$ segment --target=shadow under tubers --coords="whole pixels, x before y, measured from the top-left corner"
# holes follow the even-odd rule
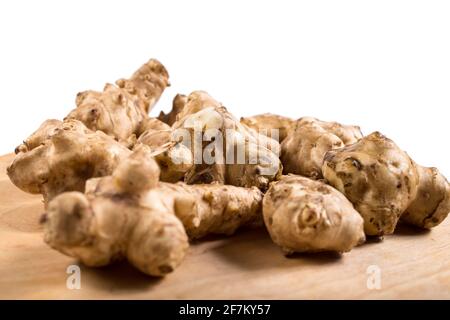
[[[118,262],[105,266],[97,268],[92,268],[82,265],[81,266],[81,271],[83,275],[93,287],[110,290],[135,291],[141,291],[144,289],[150,289],[158,284],[162,281],[162,277],[150,277],[146,274],[139,271],[126,261],[118,261]]]
[[[430,229],[425,229],[418,226],[416,226],[400,221],[397,226],[394,232],[394,235],[404,237],[422,237],[430,235],[433,231]]]

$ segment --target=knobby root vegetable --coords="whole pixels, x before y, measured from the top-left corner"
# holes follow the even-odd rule
[[[149,117],[144,120],[142,127],[143,130],[141,135],[139,135],[139,137],[144,133],[147,131],[151,130],[156,131],[170,130],[171,128],[170,126],[156,118],[151,118]]]
[[[173,128],[177,128],[180,127],[180,122],[183,122],[186,117],[207,108],[217,108],[222,106],[222,104],[209,95],[207,92],[198,90],[199,91],[194,91],[187,96],[180,95],[181,98],[175,99],[174,103],[174,107],[179,110],[172,110],[175,115],[175,121],[172,125]]]
[[[136,102],[140,108],[144,110],[147,115],[153,107],[158,101],[166,87],[170,86],[169,75],[166,69],[162,64],[162,63],[155,59],[151,59],[143,65],[134,73],[130,79],[120,79],[116,81],[116,85],[131,94],[137,96]]]
[[[138,194],[142,205],[150,206],[157,198],[164,203],[167,208],[172,208],[173,212],[182,222],[190,239],[197,239],[213,233],[231,235],[241,226],[256,223],[261,220],[262,193],[256,187],[250,188],[243,188],[227,185],[212,184],[204,185],[188,185],[182,182],[174,183],[159,182],[159,170],[155,173],[155,161],[152,157],[153,151],[143,146],[131,154],[127,160],[120,164],[113,174],[112,178],[107,177],[98,179],[87,189],[87,193],[100,194],[104,193],[111,194],[110,186],[116,186],[127,194]]]
[[[272,183],[263,200],[263,214],[265,224],[273,241],[282,248],[285,253],[290,254],[294,252],[315,252],[326,251],[347,252],[357,245],[365,241],[362,218],[349,201],[338,191],[322,182],[294,175],[284,176],[278,181]]]
[[[349,125],[344,125],[337,122],[330,122],[322,121],[312,117],[304,117],[298,120],[301,124],[313,123],[317,124],[329,132],[333,133],[335,135],[340,139],[341,139],[345,146],[356,142],[363,137],[361,130],[359,126]]]
[[[167,72],[163,65],[156,60],[151,59],[134,73],[130,79],[122,79],[117,81],[117,86],[107,84],[103,92],[87,91],[78,94],[76,101],[77,106],[62,122],[58,120],[47,120],[37,130],[15,149],[16,157],[7,170],[12,182],[24,191],[43,194],[45,201],[64,191],[84,190],[84,183],[88,178],[104,175],[109,175],[122,158],[126,157],[130,152],[123,147],[131,148],[136,144],[137,138],[144,130],[148,135],[151,130],[163,130],[171,127],[156,119],[149,118],[147,113],[160,97],[164,89],[169,85]],[[124,147],[118,146],[114,139],[120,141]]]
[[[185,175],[193,167],[193,159],[191,150],[181,143],[178,143],[172,140],[172,128],[158,120],[154,119],[164,125],[162,126],[157,123],[153,123],[137,140],[134,147],[134,151],[140,148],[144,145],[152,151],[150,156],[154,157],[161,169],[160,180],[166,182],[171,182],[173,183],[184,179]]]
[[[176,113],[176,120],[171,127],[175,129],[182,127],[184,122],[188,117],[195,118],[193,115],[205,109],[223,108],[228,114],[227,116],[232,118],[236,128],[247,136],[252,140],[256,140],[257,143],[261,145],[268,146],[274,152],[278,154],[280,148],[278,139],[273,139],[263,134],[259,134],[257,131],[238,121],[232,116],[220,102],[216,100],[204,91],[195,91],[187,96],[177,95],[182,98],[175,97],[174,104],[174,108],[172,112]]]
[[[157,147],[152,147],[149,156],[154,158],[160,168],[160,181],[174,183],[179,181],[183,181],[185,176],[193,166],[193,159],[191,150],[184,146],[183,144],[171,142],[167,142]],[[139,145],[134,149],[136,150],[143,146]]]
[[[380,236],[393,233],[399,220],[403,215],[403,220],[420,227],[429,228],[436,226],[448,215],[450,204],[449,185],[445,178],[434,168],[424,168],[418,165],[391,140],[379,133],[375,132],[363,138],[354,144],[343,148],[327,152],[323,166],[323,175],[329,183],[343,193],[354,205],[356,209],[364,218],[366,234]]]
[[[134,134],[138,137],[145,129],[146,121],[148,112],[158,100],[164,90],[169,84],[167,71],[161,63],[154,59],[151,60],[139,68],[129,80],[121,79],[116,82],[117,86],[111,84],[107,84],[102,92],[93,91],[91,90],[78,93],[76,100],[77,107],[69,113],[65,119],[76,119],[83,122],[88,128],[95,131],[100,130],[112,136],[121,141],[126,141],[130,136]]]
[[[261,134],[267,135],[273,138],[272,130],[277,130],[280,143],[285,139],[291,129],[295,124],[295,120],[290,118],[269,113],[262,114],[250,117],[241,117],[240,122],[248,127],[253,129]]]
[[[53,135],[61,128],[62,124],[63,123],[59,120],[54,119],[50,119],[43,122],[39,128],[27,138],[19,146],[15,148],[15,154],[26,152],[30,151],[39,146]]]
[[[446,218],[450,211],[450,185],[444,176],[441,174],[437,168],[427,168],[416,164],[419,180],[416,197],[409,205],[405,212],[402,214],[401,219],[410,224],[423,228],[429,229],[438,225]]]
[[[183,110],[185,105],[187,102],[187,96],[180,94],[178,94],[174,97],[172,105],[172,110],[167,114],[165,114],[162,110],[160,113],[158,117],[159,120],[171,126],[177,121],[177,117],[179,113]]]
[[[232,117],[235,124],[234,127],[252,140],[256,140],[258,144],[270,147],[275,153],[279,153],[279,141],[271,138],[263,134],[259,134],[256,130],[238,121],[232,116],[220,102],[216,100],[204,91],[194,91],[186,97],[182,95],[182,101],[178,103],[178,111],[176,113],[176,120],[172,126],[175,129],[180,128],[184,122],[188,117],[193,117],[193,115],[205,109],[210,109],[223,108],[228,113],[227,117]],[[175,100],[173,104],[177,104]]]
[[[44,241],[53,248],[69,256],[77,258],[84,264],[91,267],[105,266],[117,260],[127,259],[131,264],[146,274],[157,276],[161,276],[171,272],[181,263],[188,249],[188,238],[180,221],[174,215],[169,214],[161,201],[154,202],[151,207],[143,207],[124,197],[116,199],[108,195],[93,197],[88,197],[79,192],[68,192],[60,195],[50,202],[48,210],[41,220],[44,224]]]
[[[157,148],[162,145],[171,141],[171,137],[172,131],[171,127],[157,120],[164,125],[160,125],[156,122],[151,125],[149,124],[148,128],[140,135],[136,142],[136,145],[143,144],[148,146],[153,149]]]
[[[129,149],[133,149],[136,146],[143,144],[153,148],[156,148],[166,143],[171,141],[171,134],[172,130],[170,126],[155,118],[147,118],[144,122],[143,127],[145,130],[137,137],[134,133],[130,136],[125,144]]]
[[[130,263],[143,272],[155,276],[162,276],[174,270],[182,261],[188,248],[188,238],[195,239],[214,233],[230,235],[241,226],[254,223],[260,220],[262,193],[256,188],[248,189],[230,186],[216,185],[200,185],[190,186],[183,183],[171,184],[158,181],[160,175],[157,163],[149,156],[150,150],[142,147],[120,164],[111,176],[89,180],[86,185],[86,194],[75,192],[63,193],[50,202],[48,209],[41,220],[44,225],[44,239],[53,248],[65,254],[79,259],[88,266],[104,266],[116,260],[127,258]]]
[[[298,120],[294,127],[283,141],[281,145],[281,154],[280,158],[283,165],[283,172],[286,174],[292,173],[301,175],[315,179],[319,179],[323,177],[322,172],[322,166],[324,157],[327,151],[340,148],[358,141],[363,136],[358,126],[342,125],[338,123],[321,121],[314,118],[306,117]]]
[[[148,117],[143,121],[142,128],[143,132],[137,137],[134,133],[125,140],[119,141],[124,145],[131,150],[137,145],[142,143],[146,144],[150,146],[158,146],[167,142],[170,141],[170,137],[171,127],[156,118],[152,118]]]
[[[194,160],[194,165],[186,175],[185,182],[189,184],[208,183],[216,182],[222,184],[226,184],[243,187],[250,187],[255,186],[262,190],[268,187],[269,182],[277,178],[281,170],[281,165],[278,156],[279,143],[267,137],[258,134],[238,121],[219,103],[204,92],[195,92],[188,96],[186,104],[173,127],[175,134],[173,139],[182,138],[180,143],[185,144],[192,152]],[[187,137],[183,134],[189,133]],[[180,133],[180,137],[176,137]]]
[[[69,120],[63,123],[53,120],[47,121],[20,146],[16,148],[17,154],[11,165],[7,169],[7,173],[11,181],[18,187],[26,192],[43,195],[46,202],[62,192],[69,191],[83,191],[86,180],[92,177],[110,175],[120,162],[132,152],[111,137],[100,131],[94,132],[86,128],[79,120]]]

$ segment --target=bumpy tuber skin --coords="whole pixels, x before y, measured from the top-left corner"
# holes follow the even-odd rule
[[[77,258],[87,266],[98,267],[107,265],[117,260],[127,259],[133,265],[144,273],[155,276],[163,276],[172,271],[181,263],[188,249],[188,238],[180,221],[174,215],[169,214],[161,201],[155,201],[151,207],[144,207],[136,204],[127,197],[114,198],[106,194],[101,196],[90,197],[78,192],[68,192],[60,195],[50,202],[48,210],[41,220],[44,224],[44,241],[53,248],[67,255]]]
[[[278,130],[278,135],[280,143],[285,139],[289,132],[295,124],[295,120],[287,117],[282,116],[269,113],[264,113],[266,114],[262,114],[250,117],[241,117],[240,122],[245,125],[254,130],[262,134],[271,136],[271,130]]]
[[[151,130],[158,131],[167,130],[171,130],[171,127],[165,123],[156,118],[150,118],[150,117],[145,119],[142,125],[142,129],[143,129],[141,136],[145,131]]]
[[[164,203],[166,208],[172,208],[174,214],[182,221],[187,233],[191,239],[197,239],[210,234],[219,234],[232,235],[240,226],[257,223],[261,218],[262,193],[255,187],[251,188],[244,188],[214,184],[210,185],[188,185],[181,182],[174,184],[170,183],[158,182],[158,177],[162,175],[158,172],[159,176],[151,170],[156,162],[152,157],[153,151],[143,146],[136,151],[130,156],[130,160],[124,162],[117,168],[113,175],[114,184],[131,194],[140,194],[141,204],[149,207],[157,198]],[[97,187],[91,186],[90,190],[95,189],[95,193],[110,192],[108,188],[108,177],[98,179]]]
[[[155,59],[151,59],[143,65],[134,73],[130,79],[120,79],[116,81],[117,86],[125,90],[131,94],[137,96],[137,101],[136,101],[140,108],[144,110],[147,115],[153,107],[158,101],[166,87],[170,86],[169,75],[166,69],[162,64],[162,63]]]
[[[364,217],[366,234],[380,236],[393,233],[400,217],[406,222],[424,228],[432,228],[444,220],[450,210],[450,203],[449,185],[445,178],[434,168],[424,168],[414,163],[408,155],[398,147],[395,143],[378,132],[365,137],[356,143],[341,149],[329,151],[326,155],[323,167],[323,173],[328,182],[344,194],[354,204],[356,209]]]
[[[155,146],[159,146],[171,140],[170,139],[171,127],[156,118],[151,118],[149,117],[144,120],[142,127],[143,132],[137,137],[134,133],[125,140],[119,141],[124,145],[131,150],[137,145],[142,143]]]
[[[323,177],[322,172],[322,166],[324,157],[327,151],[340,148],[358,141],[363,136],[358,126],[341,125],[335,122],[325,122],[314,118],[306,117],[298,120],[294,127],[283,141],[281,145],[281,154],[280,158],[283,165],[283,172],[286,174],[292,173],[301,175],[315,179],[319,179]]]
[[[435,168],[427,168],[416,164],[419,177],[419,183],[416,196],[402,215],[401,220],[413,225],[423,228],[429,229],[438,225],[447,217],[450,212],[450,185],[444,176]]]
[[[348,200],[338,191],[320,181],[316,181],[303,177],[290,175],[281,177],[280,181],[272,183],[263,200],[263,214],[265,224],[273,241],[282,248],[287,255],[296,252],[314,252],[327,251],[346,252],[366,240],[363,229],[363,219]]]
[[[359,126],[341,124],[337,122],[332,122],[322,121],[316,118],[310,117],[303,117],[298,120],[299,123],[304,124],[311,123],[315,123],[322,127],[322,128],[335,135],[346,145],[352,144],[356,142],[363,137],[361,130]]]
[[[163,65],[156,60],[152,59],[134,73],[129,80],[122,79],[117,81],[117,86],[107,84],[103,92],[87,91],[78,94],[76,100],[77,108],[71,112],[62,122],[58,120],[47,120],[35,132],[16,148],[16,158],[8,170],[11,181],[24,191],[43,194],[46,201],[64,191],[84,190],[84,182],[91,177],[109,175],[122,158],[126,157],[130,152],[123,147],[132,148],[136,143],[137,137],[144,131],[167,129],[167,125],[156,119],[150,119],[146,114],[160,97],[164,89],[169,85],[167,72]],[[123,146],[118,146],[114,139],[120,141]]]
[[[277,153],[279,146],[277,142],[267,137],[258,134],[238,121],[219,103],[204,92],[195,92],[188,96],[185,107],[178,117],[177,122],[173,125],[175,141],[180,133],[181,143],[185,144],[192,152],[194,160],[194,167],[186,174],[185,182],[189,184],[213,183],[228,184],[243,187],[250,187],[255,186],[262,190],[268,187],[269,182],[277,178],[281,170],[281,165]],[[182,135],[187,132],[188,137]]]
[[[415,197],[417,191],[418,177],[416,167],[408,155],[393,142],[379,133],[375,132],[365,137],[356,143],[341,149],[329,151],[326,155],[323,170],[324,176],[329,183],[343,193],[354,205],[356,209],[364,218],[366,234],[381,236],[393,233],[401,215]]]
[[[209,185],[189,186],[183,183],[173,184],[157,182],[160,175],[158,165],[149,155],[150,151],[143,147],[131,155],[127,161],[122,162],[110,177],[97,178],[89,180],[86,185],[86,195],[76,192],[64,193],[50,202],[48,211],[43,217],[45,240],[51,247],[65,254],[78,258],[87,266],[104,266],[116,260],[126,258],[138,269],[150,275],[162,276],[174,270],[182,262],[188,247],[188,238],[196,239],[212,233],[231,234],[239,227],[260,220],[262,194],[257,188],[245,189],[231,186]]]
[[[134,150],[141,148],[143,144],[151,150],[151,157],[154,157],[161,169],[160,180],[166,182],[177,182],[184,179],[185,175],[193,167],[193,159],[191,150],[182,144],[172,141],[172,131],[171,127],[156,119],[152,119],[151,123],[149,122],[149,127],[137,140],[134,146]]]
[[[65,191],[83,191],[86,180],[92,177],[110,175],[119,163],[132,152],[101,131],[94,132],[88,129],[80,122],[76,120],[69,120],[63,123],[54,121],[50,122],[47,121],[20,146],[16,148],[18,152],[12,163],[7,169],[8,176],[15,185],[24,191],[36,194],[43,194],[45,202]]]
[[[193,159],[191,151],[182,144],[172,142],[168,142],[157,146],[151,146],[149,156],[155,159],[160,168],[160,181],[174,183],[179,181],[183,181],[185,176],[193,166]],[[142,148],[142,145],[137,145],[134,150]]]
[[[233,118],[234,126],[239,132],[243,134],[251,140],[256,142],[260,145],[269,146],[274,153],[279,153],[279,139],[273,139],[257,132],[257,131],[238,121],[232,116],[220,102],[216,100],[204,91],[195,91],[187,96],[177,95],[182,98],[178,98],[179,102],[174,101],[173,103],[178,105],[178,111],[171,110],[176,114],[176,120],[171,127],[174,129],[182,128],[185,122],[188,117],[195,118],[194,114],[198,113],[203,115],[207,113],[199,113],[201,111],[205,109],[223,109],[225,113],[227,113],[226,117]]]
[[[172,125],[173,128],[177,128],[181,126],[181,124],[188,116],[196,113],[204,109],[209,108],[217,108],[223,105],[208,94],[208,93],[204,91],[198,90],[191,93],[186,97],[182,96],[181,100],[179,99],[177,104],[179,111],[175,111],[175,121]]]
[[[25,152],[30,151],[35,148],[39,146],[43,143],[53,135],[61,128],[62,124],[63,123],[59,120],[54,119],[50,119],[43,122],[39,128],[32,134],[20,145],[15,149],[15,155],[21,152]]]
[[[140,135],[136,142],[136,145],[143,144],[147,145],[153,149],[171,141],[171,137],[172,131],[171,127],[166,125],[164,126],[156,126],[149,128]]]
[[[167,114],[165,114],[162,110],[160,113],[158,117],[159,120],[171,126],[176,122],[178,114],[184,109],[185,105],[187,102],[187,96],[180,94],[178,94],[174,97],[172,105],[172,110]]]
[[[69,113],[65,119],[75,119],[81,121],[90,129],[94,131],[100,130],[120,141],[126,141],[132,134],[139,136],[146,128],[147,115],[149,111],[158,100],[165,88],[169,85],[167,72],[163,65],[155,59],[151,59],[134,73],[130,79],[121,79],[116,82],[117,86],[111,84],[107,84],[102,92],[92,91],[92,90],[81,92],[77,95],[76,102],[77,107]]]
[[[131,149],[140,144],[145,144],[155,148],[165,143],[169,142],[172,130],[170,126],[155,118],[147,118],[143,124],[143,131],[138,137],[134,134],[128,137],[128,139],[124,141],[120,142]]]

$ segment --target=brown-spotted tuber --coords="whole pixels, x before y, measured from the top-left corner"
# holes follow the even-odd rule
[[[184,145],[175,141],[172,141],[172,128],[166,124],[157,119],[150,119],[153,121],[149,121],[148,129],[139,136],[134,146],[134,150],[141,148],[143,144],[151,150],[150,156],[156,160],[161,170],[160,179],[165,182],[171,182],[173,183],[184,179],[185,175],[193,167],[193,159],[191,150]]]
[[[60,121],[47,121],[20,146],[16,148],[17,154],[12,163],[7,169],[7,173],[11,181],[18,187],[26,192],[43,195],[46,202],[62,192],[69,191],[83,191],[86,180],[92,177],[110,175],[120,162],[132,152],[111,137],[100,131],[93,132],[87,128],[80,121],[74,120]]]
[[[162,145],[171,141],[172,128],[166,124],[155,118],[149,118],[146,125],[146,129],[137,139],[135,145],[144,144],[148,146],[153,149],[157,148]]]
[[[76,100],[77,107],[69,113],[65,119],[76,119],[81,121],[90,129],[95,131],[100,130],[120,141],[126,141],[132,134],[139,136],[146,128],[147,115],[149,111],[158,100],[165,88],[169,85],[168,74],[164,66],[157,60],[151,59],[134,73],[130,79],[121,79],[116,82],[117,86],[112,84],[107,84],[102,92],[93,91],[91,90],[78,93]]]
[[[168,142],[156,147],[152,147],[149,156],[154,158],[160,168],[160,181],[174,183],[179,181],[183,181],[187,173],[193,166],[193,157],[190,149],[181,144],[173,142]],[[143,147],[139,144],[135,149]]]
[[[169,85],[167,72],[164,66],[155,59],[151,59],[134,73],[130,79],[122,79],[117,81],[117,86],[108,83],[102,92],[88,91],[79,93],[76,100],[77,108],[70,112],[63,122],[58,120],[47,120],[15,150],[17,156],[7,170],[11,181],[24,191],[43,194],[45,202],[63,191],[84,191],[84,181],[92,177],[110,175],[119,162],[131,152],[124,147],[132,148],[136,143],[137,139],[144,131],[148,134],[152,130],[159,131],[170,127],[155,118],[149,118],[147,114],[160,97],[164,89]],[[119,145],[115,140],[120,141],[123,147]]]
[[[294,252],[314,252],[327,251],[346,252],[365,241],[362,218],[343,194],[322,182],[299,176],[290,175],[283,177],[278,181],[272,183],[263,200],[263,214],[266,227],[273,241],[282,248],[285,253],[290,254]]]
[[[165,114],[162,110],[160,113],[158,117],[159,120],[171,126],[176,122],[178,114],[183,110],[185,105],[187,102],[187,96],[186,96],[182,94],[178,94],[174,97],[172,105],[172,109],[169,113]]]
[[[430,229],[440,224],[447,217],[450,212],[450,185],[445,177],[441,174],[437,168],[432,167],[430,168],[421,166],[416,164],[419,181],[416,196],[402,215],[401,220],[413,225],[423,228]]]
[[[395,143],[378,132],[375,132],[363,138],[354,144],[340,149],[328,151],[323,166],[323,174],[327,181],[345,195],[354,205],[356,209],[364,219],[366,234],[380,236],[393,233],[400,217],[406,222],[424,228],[431,228],[443,221],[450,211],[450,187],[445,178],[434,168],[425,168],[418,165],[402,150]]]
[[[306,176],[314,179],[318,179],[322,178],[322,166],[324,157],[327,151],[341,148],[357,141],[363,136],[358,126],[342,125],[336,122],[329,122],[321,121],[314,118],[306,117],[300,119],[296,122],[294,127],[283,141],[281,145],[281,154],[280,158],[283,165],[283,172],[287,174],[291,173]]]
[[[261,134],[269,136],[273,138],[272,130],[276,130],[278,133],[279,142],[281,143],[286,137],[290,131],[294,126],[296,122],[293,119],[286,117],[269,113],[262,114],[250,117],[241,117],[240,122],[245,125]]]
[[[104,266],[116,260],[125,258],[138,269],[150,275],[162,276],[174,270],[182,261],[188,248],[188,238],[197,239],[210,234],[232,234],[238,228],[244,225],[256,223],[261,220],[262,193],[256,188],[249,189],[215,184],[190,186],[181,182],[176,184],[159,182],[159,167],[150,155],[151,151],[145,147],[141,147],[117,167],[112,176],[88,180],[85,194],[78,192],[63,193],[50,202],[46,213],[42,219],[44,226],[44,239],[53,248],[65,254],[79,259],[88,266]]]
[[[185,180],[188,184],[209,183],[217,182],[218,183],[244,187],[250,187],[255,186],[262,190],[267,189],[269,182],[277,178],[281,170],[281,164],[278,157],[279,143],[265,136],[257,134],[254,130],[242,124],[229,113],[226,108],[206,93],[197,91],[189,95],[184,108],[178,115],[178,119],[173,126],[175,135],[174,139],[181,138],[181,143],[185,144],[192,152],[194,160],[194,166],[186,173]]]

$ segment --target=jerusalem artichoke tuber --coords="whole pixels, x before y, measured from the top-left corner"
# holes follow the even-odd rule
[[[438,225],[446,218],[450,211],[450,185],[444,176],[435,168],[427,168],[416,164],[419,180],[419,182],[415,199],[411,202],[406,210],[401,216],[401,220],[413,225],[423,228],[432,228]]]
[[[265,224],[273,241],[280,246],[287,254],[295,252],[311,252],[328,251],[347,252],[365,240],[363,228],[363,219],[354,209],[351,203],[338,191],[320,181],[316,181],[300,176],[291,175],[282,177],[279,181],[272,183],[263,200],[263,213]]]
[[[255,186],[263,190],[267,188],[269,182],[275,179],[280,174],[281,166],[277,153],[279,146],[277,142],[269,138],[256,134],[238,121],[219,103],[204,92],[195,92],[188,96],[186,105],[173,126],[176,134],[181,132],[182,142],[192,150],[194,165],[190,171],[186,174],[185,181],[189,184],[218,182],[224,184],[245,187]],[[184,135],[187,130],[188,136]]]
[[[440,223],[448,215],[450,204],[450,190],[448,182],[434,168],[423,168],[418,165],[391,140],[379,133],[375,132],[363,138],[356,143],[343,148],[327,152],[323,166],[323,173],[328,182],[344,194],[354,204],[356,209],[364,218],[366,234],[380,236],[393,233],[401,215],[404,221],[421,227],[430,228]]]
[[[264,113],[266,114],[262,114],[250,117],[241,117],[240,122],[253,129],[261,134],[268,135],[272,137],[271,132],[273,130],[277,130],[280,143],[285,139],[289,132],[295,124],[295,120],[290,118],[269,113]]]
[[[145,273],[156,276],[161,276],[170,272],[180,264],[188,248],[188,238],[196,239],[211,233],[231,234],[239,227],[260,220],[262,193],[256,188],[248,189],[230,186],[214,185],[201,185],[189,186],[183,183],[171,184],[159,182],[159,168],[156,163],[149,155],[149,149],[142,147],[117,167],[112,176],[88,180],[86,188],[86,196],[78,192],[72,192],[61,194],[50,202],[48,211],[43,217],[45,241],[53,248],[65,254],[78,258],[87,266],[104,266],[115,260],[126,258],[137,268]]]
[[[171,126],[176,122],[178,114],[182,111],[184,107],[187,102],[187,96],[181,94],[177,94],[174,98],[172,104],[172,110],[167,114],[165,114],[162,110],[160,113],[158,117],[159,120]]]
[[[172,142],[168,142],[156,147],[151,148],[151,153],[147,156],[153,157],[160,167],[160,181],[174,183],[179,181],[183,181],[187,173],[193,166],[193,160],[191,151],[182,144]],[[138,145],[135,150],[142,146]]]
[[[118,86],[107,84],[102,92],[93,91],[91,90],[79,93],[76,100],[77,107],[69,113],[65,119],[76,119],[81,121],[91,130],[100,130],[114,137],[118,140],[125,141],[133,134],[139,136],[145,129],[145,123],[148,112],[158,100],[165,88],[169,85],[167,72],[163,65],[155,59],[152,59],[138,69],[129,80],[121,79],[116,82]]]
[[[298,120],[294,127],[283,141],[281,145],[281,154],[280,158],[283,165],[283,172],[286,174],[291,173],[306,176],[314,179],[318,179],[322,178],[322,165],[324,156],[327,151],[340,148],[355,142],[362,137],[359,127],[354,126],[342,125],[335,122],[326,122],[313,118],[306,117]]]
[[[75,120],[68,120],[64,122],[46,122],[21,145],[17,149],[18,153],[12,163],[6,170],[10,179],[17,187],[27,192],[43,195],[46,202],[62,192],[69,191],[83,191],[86,180],[92,177],[110,175],[117,165],[132,152],[111,137],[100,131],[94,132],[86,128],[82,122]]]
[[[77,107],[62,122],[58,120],[47,120],[15,150],[17,155],[13,162],[8,168],[8,174],[12,182],[25,191],[33,193],[43,193],[45,202],[63,191],[84,191],[84,183],[88,178],[104,175],[109,175],[122,158],[130,153],[126,148],[117,145],[114,139],[119,140],[123,146],[131,148],[136,142],[138,136],[146,130],[168,128],[167,125],[156,119],[151,119],[147,116],[147,112],[157,101],[168,84],[168,73],[162,64],[156,60],[152,59],[134,73],[129,80],[122,79],[117,81],[118,87],[107,83],[103,92],[87,91],[78,94],[76,101]]]
[[[20,145],[15,148],[15,155],[21,152],[25,152],[30,151],[44,143],[48,139],[52,136],[61,128],[62,124],[63,123],[59,120],[54,119],[50,119],[43,122],[39,128],[27,138]]]
[[[171,137],[172,131],[171,127],[158,120],[154,118],[149,118],[146,124],[146,130],[139,136],[135,142],[135,145],[144,144],[152,148],[153,149],[157,148],[162,145],[171,141]]]

